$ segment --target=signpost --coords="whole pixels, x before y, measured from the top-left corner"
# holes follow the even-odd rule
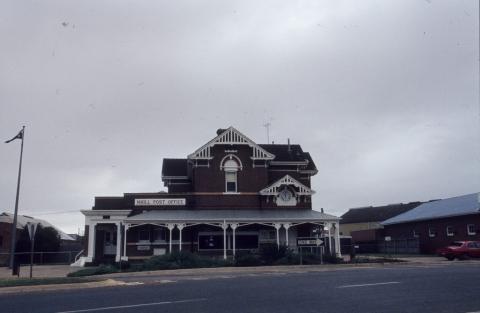
[[[304,264],[303,263],[303,248],[306,247],[314,247],[322,249],[324,245],[324,241],[322,239],[313,237],[306,237],[304,238],[300,237],[298,238],[297,239],[297,246],[300,250],[300,265]],[[322,254],[321,257],[321,263],[323,264],[322,258]]]
[[[31,246],[30,257],[30,278],[32,278],[33,267],[34,249],[35,234],[37,229],[38,223],[32,223],[28,222],[26,226],[27,226],[28,231],[30,239]]]

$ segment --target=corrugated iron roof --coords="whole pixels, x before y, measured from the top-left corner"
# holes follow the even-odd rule
[[[138,214],[127,218],[126,222],[145,222],[155,220],[164,222],[185,221],[217,221],[238,222],[285,221],[338,221],[338,217],[312,210],[287,209],[275,210],[270,209],[248,210],[239,209],[223,210],[182,210],[177,209],[173,210],[153,210]]]
[[[408,211],[422,204],[421,202],[412,202],[404,204],[392,204],[384,206],[355,208],[352,208],[340,217],[342,218],[340,224],[358,223],[375,222],[381,222],[403,213]]]
[[[33,223],[38,223],[42,225],[42,227],[51,227],[55,229],[58,233],[59,234],[61,239],[64,240],[74,241],[75,239],[58,228],[48,222],[44,220],[35,218],[28,216],[19,214],[18,216],[17,214],[17,229],[23,229],[26,225],[28,222]],[[13,223],[14,215],[10,213],[5,212],[1,214],[0,215],[0,222],[6,223],[10,224]]]
[[[425,203],[409,211],[391,218],[381,223],[384,225],[403,223],[416,221],[442,218],[446,217],[466,215],[475,213],[480,214],[478,193],[465,195],[451,198]]]

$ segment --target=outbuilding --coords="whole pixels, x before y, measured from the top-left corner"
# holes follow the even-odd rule
[[[479,193],[473,193],[456,197],[424,203],[411,210],[391,218],[383,222],[385,237],[395,240],[404,239],[417,239],[419,244],[420,253],[434,254],[437,249],[445,246],[454,241],[459,241],[480,240],[480,216]]]

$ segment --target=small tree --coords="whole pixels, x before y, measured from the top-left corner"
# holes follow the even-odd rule
[[[60,236],[58,232],[55,228],[51,227],[44,227],[39,224],[37,228],[35,236],[34,251],[37,252],[55,252],[59,251],[61,242]],[[18,240],[16,246],[16,252],[30,252],[31,247],[30,245],[31,243],[27,226],[21,232]],[[21,256],[16,259],[23,263],[27,263],[30,257],[26,254],[22,254]]]

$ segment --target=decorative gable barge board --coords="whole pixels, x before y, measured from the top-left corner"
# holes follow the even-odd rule
[[[188,156],[189,159],[203,159],[209,160],[213,158],[211,151],[211,148],[217,145],[247,145],[252,148],[251,160],[272,160],[276,157],[262,148],[243,134],[234,128],[230,127],[221,133],[216,137],[203,146],[198,149],[193,153]]]
[[[296,193],[298,194],[296,195],[306,195],[310,196],[310,195],[314,194],[314,191],[309,188],[293,178],[289,175],[286,175],[280,179],[269,186],[261,190],[260,193],[262,195],[278,195],[278,193],[281,187],[282,186],[286,185],[293,186],[299,189]]]

